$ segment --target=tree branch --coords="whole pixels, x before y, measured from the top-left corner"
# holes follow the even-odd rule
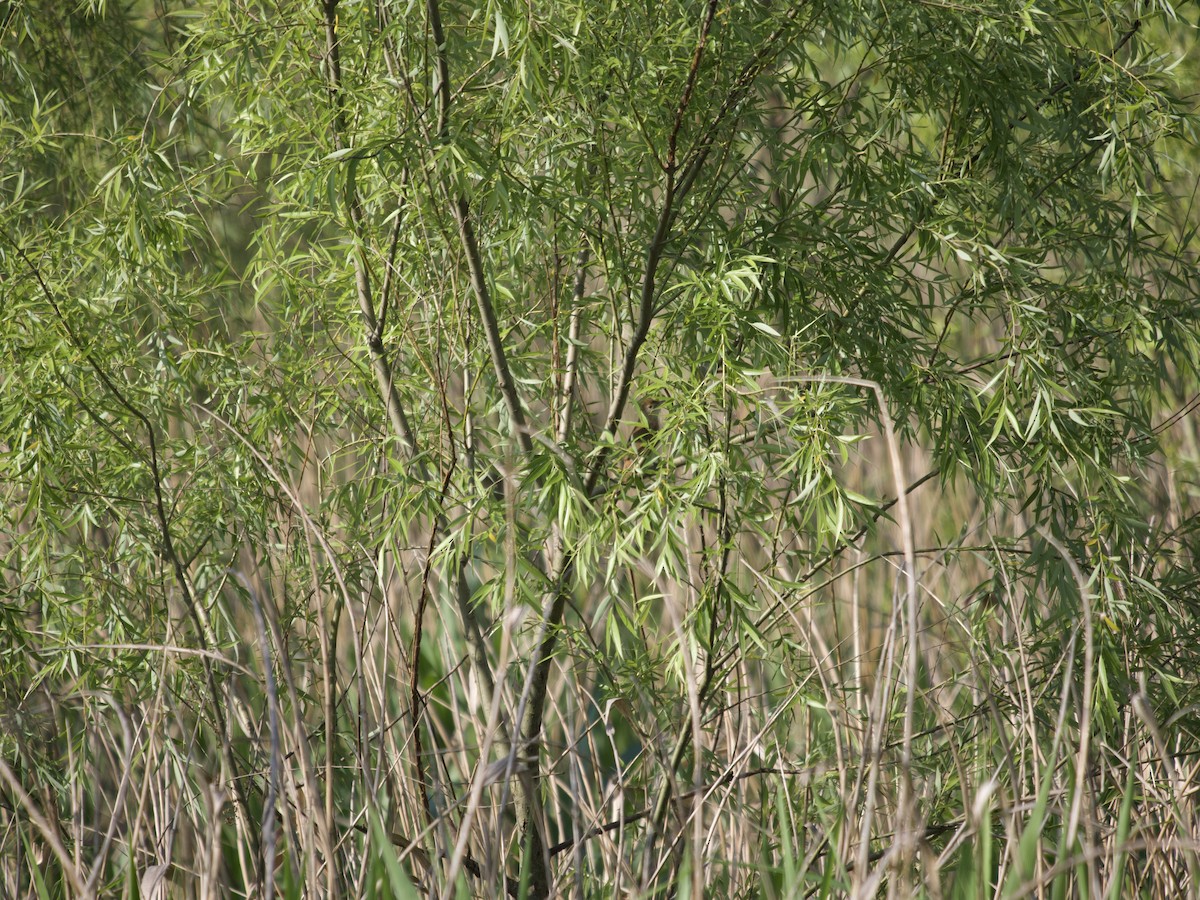
[[[378,388],[385,403],[386,412],[396,437],[402,442],[422,481],[427,478],[426,465],[418,454],[416,438],[401,401],[382,339],[382,323],[375,313],[370,271],[365,258],[365,235],[364,216],[360,198],[353,180],[348,180],[345,195],[355,245],[353,253],[356,293],[364,326],[366,342]],[[347,148],[347,124],[339,46],[336,30],[338,0],[324,0],[327,86],[334,109],[333,138],[336,150]]]
[[[656,229],[647,250],[635,328],[626,352],[602,433],[610,437],[614,434],[627,403],[639,357],[654,318],[658,270],[679,208],[688,195],[709,155],[719,130],[730,114],[743,100],[759,76],[783,45],[780,40],[805,5],[799,2],[788,10],[783,21],[768,37],[760,48],[743,68],[706,131],[681,168],[676,161],[676,143],[685,110],[690,102],[698,68],[716,6],[710,2],[669,141],[663,203]],[[608,458],[610,442],[602,442],[585,483],[585,491],[589,496],[593,495]]]
[[[458,195],[451,200],[451,209],[457,225],[473,291],[496,377],[519,446],[527,456],[533,453],[533,444],[525,418],[521,401],[506,355],[494,306],[487,283],[482,259],[466,196]],[[436,69],[438,80],[438,136],[443,143],[449,140],[449,117],[452,94],[449,79],[449,67],[445,34],[441,19],[438,0],[428,0],[427,5],[430,28],[435,46]]]

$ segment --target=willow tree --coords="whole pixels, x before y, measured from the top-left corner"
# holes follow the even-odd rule
[[[1192,383],[1197,348],[1193,236],[1178,195],[1189,125],[1174,47],[1180,23],[1166,3],[619,2],[201,2],[90,4],[62,18],[51,3],[5,5],[0,454],[5,492],[3,805],[6,891],[67,895],[133,891],[165,878],[213,896],[409,896],[411,891],[543,897],[726,891],[732,896],[1056,889],[1117,896],[1130,877],[1163,896],[1198,886],[1184,754],[1195,753],[1196,594],[1190,497],[1179,479],[1151,479],[1175,394]]]

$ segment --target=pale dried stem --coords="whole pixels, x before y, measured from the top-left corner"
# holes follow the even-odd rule
[[[25,811],[29,819],[42,835],[47,845],[58,859],[64,875],[70,883],[75,896],[87,900],[95,896],[88,884],[81,876],[80,872],[57,832],[29,794],[25,790],[20,781],[4,759],[0,758],[0,777],[6,782],[16,801]]]

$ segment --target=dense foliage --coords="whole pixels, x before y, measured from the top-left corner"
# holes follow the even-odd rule
[[[0,486],[0,892],[7,896],[414,896],[686,895],[1175,896],[1199,889],[1194,805],[1200,626],[1195,569],[1198,327],[1189,23],[1166,3],[828,0],[292,2],[13,3],[0,5]]]

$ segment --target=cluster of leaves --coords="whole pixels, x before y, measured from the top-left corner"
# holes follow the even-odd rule
[[[1119,894],[1129,852],[1142,853],[1160,894],[1196,881],[1186,781],[1172,759],[1195,751],[1196,596],[1192,496],[1164,503],[1147,482],[1200,355],[1191,209],[1178,199],[1191,123],[1173,43],[1182,25],[1166,3],[881,3],[874,0],[474,3],[90,3],[59,16],[53,4],[19,0],[0,10],[0,290],[0,536],[0,747],[5,891],[133,890],[155,863],[195,868],[214,891],[283,888],[293,896],[402,892],[410,877],[482,890],[507,871],[509,892],[544,896],[572,880],[585,894],[723,885],[739,896],[952,883],[963,896],[1041,883]],[[480,802],[490,753],[510,758],[493,806]],[[74,842],[47,880],[40,854]]]

